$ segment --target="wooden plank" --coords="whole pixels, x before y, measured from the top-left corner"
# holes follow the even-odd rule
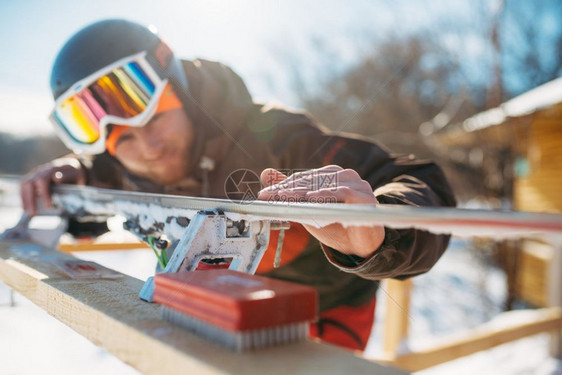
[[[106,251],[123,250],[127,250],[150,249],[147,245],[141,242],[109,242],[105,243],[97,242],[80,242],[76,243],[61,243],[57,246],[57,250],[67,253],[75,252],[92,251]]]
[[[412,286],[412,280],[410,279],[403,281],[392,279],[386,279],[382,287],[386,295],[386,310],[383,334],[383,345],[384,355],[392,357],[397,355],[401,344],[407,339],[410,316],[410,298]]]
[[[560,184],[556,181],[548,180],[537,181],[534,177],[533,179],[522,179],[515,182],[514,188],[515,190],[514,202],[516,210],[523,210],[529,212],[549,212],[553,213],[562,212],[562,196],[560,193],[560,186],[562,186],[562,180]]]
[[[180,373],[207,374],[339,374],[343,373],[358,374],[404,374],[399,370],[379,365],[355,356],[349,352],[330,345],[309,341],[240,354],[230,351],[160,319],[158,305],[142,302],[137,295],[144,282],[125,275],[115,280],[79,280],[71,279],[59,270],[52,262],[77,259],[72,256],[32,244],[12,241],[0,241],[0,278],[9,286],[94,343],[104,348],[143,373],[150,374],[175,374]]]
[[[511,324],[500,328],[491,324],[485,324],[473,330],[468,334],[460,338],[448,340],[441,344],[428,349],[402,355],[395,358],[387,358],[382,362],[392,364],[411,371],[418,371],[449,361],[500,345],[511,341],[543,332],[558,331],[562,328],[562,309],[558,307],[552,307],[543,309],[526,311],[514,311],[501,314],[495,319],[499,321],[505,317],[509,322],[508,316],[522,313],[526,316],[521,317]]]
[[[523,241],[522,249],[519,260],[519,270],[517,274],[517,284],[516,289],[518,297],[536,307],[541,307],[554,306],[548,303],[548,280],[550,272],[550,266],[553,256],[553,251],[552,246],[543,242],[532,239],[528,239]]]
[[[549,241],[553,249],[548,276],[548,304],[551,306],[562,306],[562,295],[561,291],[562,283],[562,236],[550,236]],[[558,358],[562,358],[562,330],[557,330],[551,334],[550,350],[550,354]]]

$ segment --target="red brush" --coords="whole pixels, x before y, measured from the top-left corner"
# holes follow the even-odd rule
[[[214,341],[239,351],[305,339],[308,335],[309,322],[315,319],[317,311],[317,294],[315,289],[307,286],[228,270],[213,270],[163,274],[156,275],[154,301],[163,305],[163,318],[187,328]]]

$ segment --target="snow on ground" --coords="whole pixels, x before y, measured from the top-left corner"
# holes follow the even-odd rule
[[[414,279],[410,325],[410,337],[406,346],[412,350],[429,346],[440,338],[462,333],[491,319],[499,313],[505,296],[505,281],[502,273],[485,262],[486,253],[470,251],[471,241],[455,239],[449,249],[431,272]],[[0,282],[0,374],[7,374],[97,374],[101,373],[136,374],[135,370],[73,331]],[[509,375],[530,374],[543,375],[562,374],[562,361],[551,358],[548,351],[549,335],[543,334],[516,341],[419,372],[420,375],[504,374]],[[83,252],[76,255],[141,279],[146,279],[153,272],[155,261],[153,254],[146,250],[111,252]],[[0,180],[0,191],[8,192],[0,197],[0,231],[15,224],[21,211],[14,181]],[[372,357],[381,352],[381,341],[386,301],[384,291],[380,291],[377,309],[377,320],[366,355]]]
[[[46,375],[77,374],[86,375],[93,374],[139,374],[136,370],[95,345],[60,322],[19,294],[12,291],[0,281],[0,375],[23,375],[40,373]],[[148,272],[148,263],[153,270],[153,255],[141,250],[115,252],[89,252],[79,256],[126,271],[138,277],[145,277]],[[0,194],[0,232],[16,223],[21,211],[15,185],[0,179],[0,191],[6,194]]]
[[[415,278],[411,304],[411,314],[408,341],[405,345],[406,349],[414,351],[430,347],[444,338],[453,336],[458,337],[472,328],[489,321],[502,311],[502,304],[506,294],[504,274],[497,269],[485,264],[486,254],[470,251],[470,241],[466,240],[454,239],[447,251],[434,268],[428,273]],[[468,374],[545,375],[562,374],[562,361],[549,357],[549,334],[542,334],[501,345],[495,348],[451,361],[416,373],[422,375]],[[375,327],[366,355],[375,357],[382,352],[382,330],[387,300],[383,298],[384,292],[379,292]]]

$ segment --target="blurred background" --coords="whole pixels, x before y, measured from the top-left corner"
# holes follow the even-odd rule
[[[3,56],[0,63],[0,174],[22,174],[37,164],[67,152],[55,137],[47,120],[52,104],[48,83],[51,66],[57,52],[70,35],[88,23],[108,17],[123,17],[155,27],[180,57],[218,60],[230,66],[243,77],[255,99],[261,101],[275,100],[290,106],[307,109],[331,129],[365,134],[387,145],[392,151],[437,159],[444,164],[462,202],[475,198],[510,200],[512,194],[513,165],[517,159],[510,147],[488,144],[452,145],[451,140],[439,135],[475,114],[499,105],[540,85],[555,79],[562,74],[562,2],[555,0],[475,0],[440,1],[375,0],[346,3],[334,1],[238,1],[234,3],[215,1],[98,1],[94,4],[61,0],[53,2],[27,0],[18,2],[0,1],[0,48]]]
[[[179,57],[217,60],[231,67],[243,78],[256,101],[275,101],[310,112],[330,129],[363,134],[385,144],[391,151],[437,160],[444,168],[458,196],[460,206],[509,209],[544,212],[562,212],[562,24],[562,2],[558,0],[446,0],[282,1],[118,1],[99,0],[95,2],[22,0],[0,2],[0,169],[4,228],[17,218],[17,178],[33,167],[69,152],[55,137],[47,118],[53,103],[48,84],[51,66],[59,49],[73,33],[87,24],[104,18],[119,17],[154,26]],[[548,272],[554,249],[544,240],[496,241],[492,238],[456,239],[434,271],[417,279],[412,293],[412,333],[420,341],[459,329],[470,329],[505,310],[551,306],[552,285],[548,285]],[[535,338],[520,348],[442,369],[440,373],[534,373],[549,374],[561,372],[562,367],[548,355],[548,338]],[[91,259],[113,266],[131,263],[126,256],[95,256]],[[150,274],[153,266],[143,258],[143,274]],[[15,363],[13,373],[20,373]]]

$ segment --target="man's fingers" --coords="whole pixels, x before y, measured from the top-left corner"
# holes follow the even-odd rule
[[[20,186],[20,195],[22,203],[23,208],[26,213],[31,216],[36,215],[37,211],[35,196],[33,185],[32,181],[24,181]]]
[[[50,179],[43,178],[39,178],[34,181],[34,189],[36,194],[39,198],[39,200],[46,209],[51,208],[52,204],[50,188],[50,183],[51,183]]]
[[[260,177],[262,184],[265,188],[260,191],[258,198],[262,200],[272,199],[282,201],[319,201],[349,203],[377,204],[377,202],[370,185],[367,181],[362,180],[358,173],[353,170],[334,165],[296,173],[287,178],[284,174],[274,169],[267,169],[263,171]]]
[[[267,199],[274,193],[274,189],[269,189],[269,187],[274,186],[280,182],[286,179],[287,176],[280,172],[272,168],[265,168],[260,175],[260,180],[261,184],[264,188],[258,192],[258,199]]]
[[[267,187],[277,184],[287,178],[287,176],[280,172],[272,168],[267,168],[262,171],[262,172],[260,176],[260,181],[262,185],[262,186]]]
[[[329,189],[327,188],[313,191],[309,191],[306,195],[307,200],[314,201],[336,202],[354,204],[374,204],[379,203],[373,193],[365,193],[349,186],[341,186],[336,189]]]
[[[324,188],[335,188],[359,181],[363,182],[364,188],[366,187],[366,191],[372,191],[368,182],[362,180],[358,173],[356,171],[349,169],[344,169],[338,166],[328,166],[322,168],[296,173],[284,180],[279,182],[274,185],[270,185],[268,190],[284,190],[304,187],[308,187],[312,190],[316,190]]]
[[[326,175],[336,173],[343,170],[343,168],[339,166],[335,165],[329,165],[321,168],[308,170],[294,173],[288,177],[287,177],[282,181],[277,182],[283,185],[289,185],[294,184],[298,181],[314,179],[317,177]]]
[[[52,207],[51,190],[52,183],[58,184],[63,183],[82,184],[86,184],[86,175],[78,160],[68,158],[54,161],[51,163],[43,165],[34,169],[22,179],[20,186],[20,195],[23,208],[27,214],[31,216],[36,215],[39,209],[39,203],[46,208]]]

